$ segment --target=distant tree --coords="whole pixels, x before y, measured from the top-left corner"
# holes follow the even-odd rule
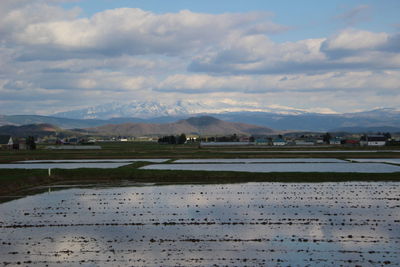
[[[236,133],[234,133],[232,137],[232,141],[234,142],[239,141],[239,139]]]
[[[255,137],[254,136],[250,136],[249,141],[250,142],[255,142]]]
[[[36,145],[35,140],[33,136],[28,136],[26,139],[26,143],[27,149],[31,150],[35,150],[36,149]]]
[[[268,145],[273,145],[273,138],[271,137],[267,137]]]
[[[329,143],[329,141],[330,141],[332,137],[330,133],[326,132],[328,133],[326,133],[322,136],[323,140],[325,143]]]
[[[183,133],[177,138],[178,140],[178,142],[176,143],[180,144],[184,144],[185,143],[187,139],[185,134]]]
[[[159,138],[158,141],[158,143],[163,144],[183,144],[185,143],[187,139],[185,134],[182,134],[178,136],[171,135],[169,136],[164,136]]]
[[[383,134],[386,139],[386,140],[390,140],[391,138],[391,134],[388,132]]]

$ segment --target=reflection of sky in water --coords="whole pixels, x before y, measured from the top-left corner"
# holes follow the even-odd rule
[[[312,150],[263,150],[265,151],[260,150],[244,151],[246,150],[236,151],[221,151],[221,153],[230,153],[234,154],[251,153],[276,153],[280,154],[289,153],[289,154],[294,153],[292,154],[301,153],[332,153],[336,154],[341,153],[380,153],[384,152],[395,153],[400,153],[400,150],[319,150],[316,149]]]
[[[187,159],[175,160],[174,163],[277,163],[281,162],[292,163],[299,163],[303,162],[314,163],[322,162],[329,163],[334,163],[347,162],[339,159],[331,158],[263,158],[240,158],[242,159],[236,158],[238,159]]]
[[[389,158],[369,159],[363,158],[365,159],[350,159],[348,160],[359,162],[372,162],[387,163],[400,164],[400,158]]]
[[[158,163],[163,162],[169,160],[167,159],[74,159],[66,160],[68,159],[63,159],[61,160],[32,160],[20,161],[17,163],[43,163],[47,162],[58,163],[63,163],[61,162],[68,163],[86,163],[105,162],[136,162],[141,161]]]
[[[400,221],[399,204],[400,189],[397,183],[329,183],[313,184],[250,183],[246,184],[211,185],[183,185],[90,189],[71,189],[26,197],[0,205],[0,256],[2,264],[10,262],[41,266],[45,264],[80,265],[164,265],[260,265],[264,264],[275,265],[379,265],[384,263],[399,264]]]
[[[15,164],[0,164],[0,169],[46,169],[51,168],[55,169],[57,168],[62,169],[66,169],[89,168],[116,168],[130,164],[129,162],[107,163],[94,163],[88,162],[86,163],[47,163],[27,164],[23,163]]]
[[[141,169],[164,170],[182,170],[205,171],[230,171],[253,172],[342,172],[365,173],[387,173],[400,172],[400,167],[381,163],[291,163],[293,164],[285,163],[245,163],[227,164],[221,163],[209,164],[166,164],[150,165],[142,167]]]

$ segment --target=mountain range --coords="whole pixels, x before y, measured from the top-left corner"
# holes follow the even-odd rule
[[[153,101],[145,102],[136,101],[126,104],[112,103],[108,105],[102,105],[89,108],[54,114],[53,116],[24,115],[6,115],[0,116],[0,125],[20,125],[38,123],[48,123],[65,129],[98,127],[109,124],[142,123],[148,124],[161,123],[173,123],[190,117],[209,116],[228,122],[244,122],[278,130],[290,131],[345,132],[375,132],[379,131],[400,132],[400,111],[393,108],[386,108],[360,112],[336,114],[313,113],[298,109],[282,108],[274,109],[246,103],[217,102],[213,104],[190,101],[181,101],[168,105]]]
[[[170,104],[154,101],[132,101],[129,103],[121,103],[115,102],[91,107],[53,114],[54,117],[77,119],[100,119],[123,118],[137,118],[148,119],[160,117],[170,117],[185,116],[197,114],[217,114],[233,112],[266,112],[282,114],[292,114],[292,115],[304,113],[306,111],[287,107],[273,108],[267,107],[254,102],[218,101],[214,102],[205,102],[186,100],[180,100]]]
[[[187,134],[204,135],[229,135],[233,134],[244,135],[267,135],[277,133],[269,128],[249,124],[229,122],[224,121],[208,116],[192,117],[185,120],[180,120],[173,123],[158,123],[160,124],[138,123],[110,124],[97,127],[84,129],[80,129],[64,130],[49,124],[34,124],[19,126],[10,125],[4,126],[0,126],[0,135],[11,135],[17,137],[22,137],[31,135],[36,137],[40,137],[57,134],[58,136],[85,135],[116,136],[148,136],[175,135],[183,133]]]
[[[174,135],[183,133],[187,134],[204,135],[228,135],[236,133],[242,135],[264,135],[273,134],[275,131],[269,128],[249,124],[229,122],[224,121],[208,116],[202,116],[200,117],[192,117],[185,120],[180,120],[173,123],[152,124],[146,123],[136,123],[112,124],[89,129],[90,132],[108,135],[131,136],[167,135]]]

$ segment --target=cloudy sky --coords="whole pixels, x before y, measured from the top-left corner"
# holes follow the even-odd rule
[[[256,0],[204,0],[200,1],[174,0],[0,0],[0,114],[48,114],[113,102],[125,103],[135,100],[154,100],[167,103],[177,100],[251,102],[270,107],[292,108],[323,112],[350,112],[385,107],[400,107],[400,0],[363,1],[279,0],[274,1]]]

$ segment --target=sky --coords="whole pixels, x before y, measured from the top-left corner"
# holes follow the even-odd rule
[[[128,103],[132,101],[157,101],[163,103],[172,103],[178,100],[239,104],[244,102],[268,108],[287,109],[299,109],[311,112],[332,113],[354,112],[382,108],[400,108],[400,0],[365,1],[337,0],[324,1],[308,0],[301,1],[231,0],[169,0],[0,0],[0,114],[35,114],[46,115],[109,103]]]

